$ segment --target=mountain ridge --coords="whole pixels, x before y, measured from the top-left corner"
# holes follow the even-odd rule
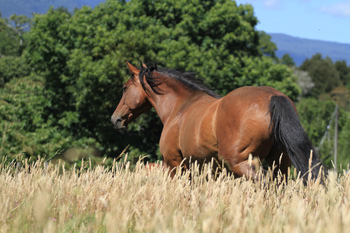
[[[292,36],[280,33],[268,33],[271,37],[271,41],[275,43],[278,48],[276,52],[277,57],[281,58],[284,54],[288,53],[292,57],[295,62],[297,66],[301,65],[305,60],[310,58],[317,53],[320,53],[323,57],[327,56],[331,58],[333,62],[340,60],[345,60],[348,65],[350,62],[350,44],[334,42],[325,41],[321,40],[309,39]]]
[[[75,1],[67,0],[49,0],[51,1],[43,0],[0,0],[0,10],[2,14],[2,17],[8,18],[13,14],[21,15],[25,15],[31,17],[32,13],[44,14],[48,11],[51,6],[57,8],[62,6],[67,8],[71,12],[76,8],[80,8],[85,5],[87,6],[94,7],[100,3],[106,0],[73,0]]]

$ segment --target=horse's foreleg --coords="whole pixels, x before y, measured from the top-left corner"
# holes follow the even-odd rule
[[[175,176],[177,168],[178,167],[182,166],[183,169],[187,169],[187,168],[186,164],[181,163],[183,162],[182,156],[179,153],[171,154],[170,155],[166,153],[163,155],[164,161],[164,166],[167,167],[170,172],[170,176],[173,178]]]

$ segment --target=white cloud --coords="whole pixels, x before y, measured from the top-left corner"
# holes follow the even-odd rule
[[[345,2],[337,3],[336,3],[332,5],[327,6],[323,6],[321,9],[322,12],[338,17],[346,17],[350,18],[350,1],[343,1]]]
[[[269,8],[274,8],[278,6],[280,2],[280,0],[264,0],[264,5]]]
[[[241,3],[245,4],[248,3],[253,5],[257,4],[261,4],[265,7],[263,8],[275,9],[280,7],[282,2],[282,1],[286,1],[284,0],[236,0],[237,3]]]

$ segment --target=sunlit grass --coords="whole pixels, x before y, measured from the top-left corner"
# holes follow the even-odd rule
[[[192,173],[179,174],[171,179],[161,167],[154,167],[150,170],[138,163],[132,171],[128,162],[114,163],[113,167],[105,168],[101,166],[91,167],[86,163],[85,169],[75,169],[65,170],[62,164],[44,166],[41,160],[31,165],[26,163],[19,169],[14,165],[10,166],[0,165],[0,232],[328,232],[347,232],[350,228],[350,175],[344,174],[339,177],[334,173],[330,173],[325,187],[316,182],[304,187],[300,179],[291,179],[279,185],[267,178],[254,182],[242,178],[236,179],[224,173],[215,179],[209,168],[205,168],[200,176],[195,168]]]

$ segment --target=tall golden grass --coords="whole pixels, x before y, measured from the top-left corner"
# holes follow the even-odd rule
[[[257,183],[243,178],[235,179],[224,172],[215,178],[208,166],[199,175],[197,167],[190,173],[178,174],[172,180],[161,167],[148,170],[140,163],[131,171],[129,162],[114,163],[113,167],[108,169],[101,166],[91,167],[87,164],[84,169],[79,170],[75,169],[65,170],[62,164],[49,164],[45,166],[41,159],[33,164],[24,163],[22,169],[17,169],[15,165],[11,166],[0,165],[0,232],[196,232],[321,232],[350,232],[350,175],[345,173],[339,177],[334,173],[330,173],[325,186],[313,181],[305,187],[300,179],[289,179],[287,183],[277,184],[278,180],[271,181],[267,176]]]

